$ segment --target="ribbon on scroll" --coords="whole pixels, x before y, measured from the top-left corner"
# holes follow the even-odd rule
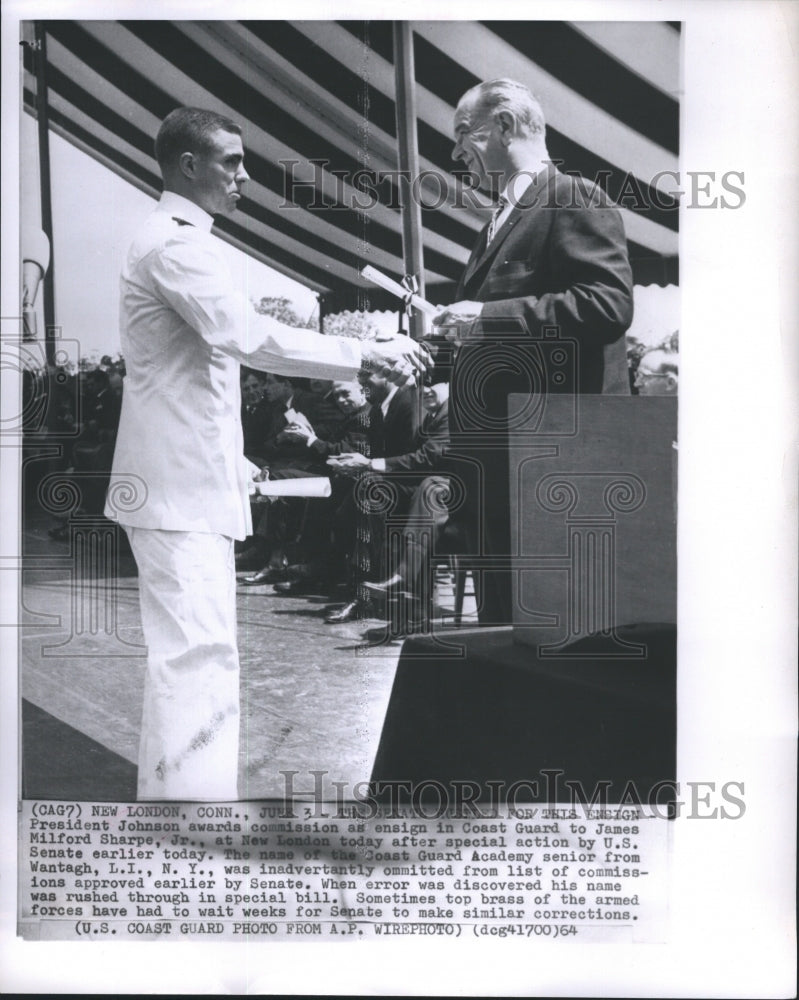
[[[400,284],[370,265],[365,265],[361,271],[361,276],[406,302],[428,315],[434,315],[439,312],[439,308]]]

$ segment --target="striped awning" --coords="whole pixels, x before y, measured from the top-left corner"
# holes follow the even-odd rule
[[[359,277],[358,268],[367,262],[397,279],[404,274],[391,21],[227,21],[46,21],[50,125],[55,131],[149,194],[161,191],[152,142],[161,119],[177,105],[211,107],[243,123],[249,181],[235,217],[219,220],[219,235],[275,268],[325,295],[327,312],[345,308],[383,308],[395,304]],[[462,92],[481,80],[505,75],[526,83],[540,98],[547,117],[549,155],[565,169],[597,181],[622,208],[637,283],[668,283],[677,280],[678,204],[673,196],[679,139],[679,25],[661,22],[610,23],[421,21],[413,23],[420,174],[412,189],[422,204],[426,293],[435,302],[448,302],[486,214],[486,199],[467,189],[453,172],[451,129],[454,109]],[[35,114],[36,83],[32,52],[25,48],[25,108]]]

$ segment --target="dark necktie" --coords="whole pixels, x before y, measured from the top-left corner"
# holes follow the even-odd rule
[[[172,217],[175,222],[180,226],[193,226],[193,224],[181,218],[177,217]]]
[[[382,409],[380,405],[372,404],[370,414],[369,433],[370,457],[382,457],[385,450],[385,442],[384,421]]]
[[[490,245],[496,233],[498,221],[500,216],[508,204],[507,199],[501,195],[490,220],[486,240],[486,246]]]

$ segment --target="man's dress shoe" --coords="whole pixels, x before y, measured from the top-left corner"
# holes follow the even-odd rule
[[[336,611],[330,613],[324,618],[326,624],[339,624],[357,620],[361,615],[361,606],[357,599],[351,601]]]
[[[273,584],[283,580],[285,575],[284,571],[270,566],[266,566],[249,576],[242,578],[241,582],[245,585],[252,586],[267,584],[271,583]]]
[[[250,570],[257,569],[263,566],[264,560],[269,554],[253,546],[249,546],[235,554],[235,565],[238,572],[246,570]]]

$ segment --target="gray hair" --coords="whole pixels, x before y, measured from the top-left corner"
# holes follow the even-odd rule
[[[514,117],[530,134],[545,133],[545,118],[539,101],[525,85],[507,78],[501,78],[483,82],[468,90],[460,102],[474,102],[475,109],[494,117],[501,111],[509,111]]]

